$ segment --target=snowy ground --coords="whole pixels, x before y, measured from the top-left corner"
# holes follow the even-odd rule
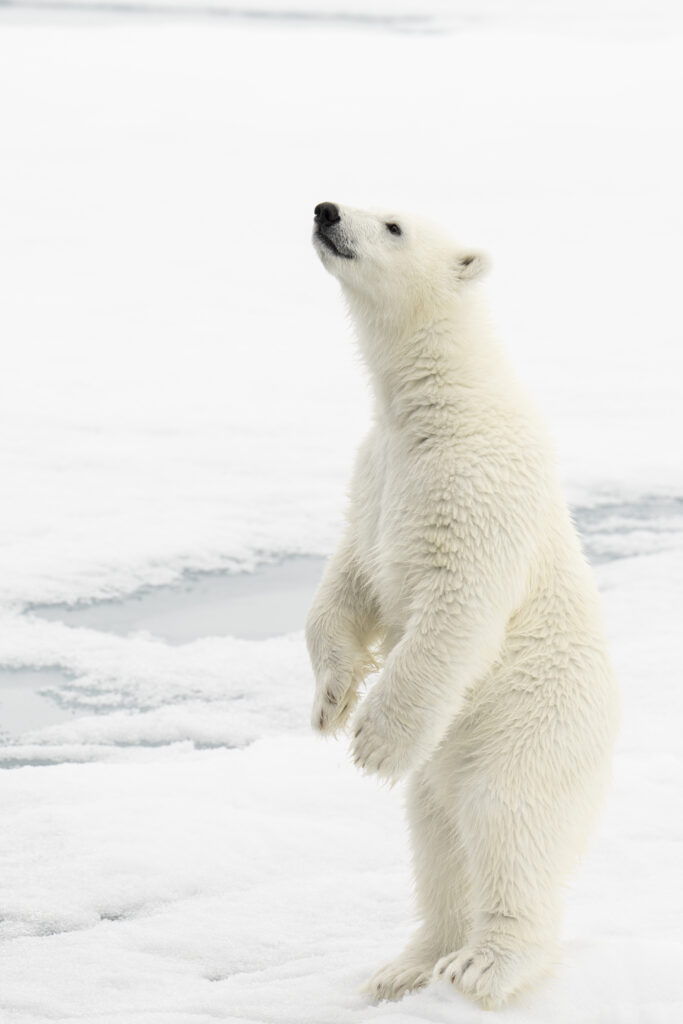
[[[505,1020],[522,1024],[677,1024],[683,1017],[680,784],[680,610],[683,603],[682,346],[680,307],[683,156],[679,132],[683,27],[673,5],[628,3],[628,19],[610,21],[610,5],[521,6],[515,18],[501,4],[311,3],[295,10],[434,17],[431,26],[255,19],[65,15],[15,3],[0,16],[1,337],[0,690],[27,683],[26,720],[7,728],[0,754],[0,1021],[195,1024],[218,1020],[302,1024]],[[392,1006],[369,1008],[355,991],[370,969],[397,951],[410,929],[409,869],[399,790],[388,792],[352,772],[343,746],[318,742],[307,731],[311,679],[301,635],[273,625],[282,576],[268,568],[255,633],[228,609],[188,607],[182,635],[157,625],[182,587],[297,556],[325,556],[334,545],[352,451],[368,420],[368,397],[334,284],[318,266],[308,241],[312,206],[323,198],[417,209],[494,253],[490,295],[509,352],[552,424],[566,488],[603,592],[613,654],[623,686],[624,716],[610,805],[568,902],[565,966],[516,1008],[486,1015],[439,986]],[[46,618],[36,606],[101,602],[92,609]]]

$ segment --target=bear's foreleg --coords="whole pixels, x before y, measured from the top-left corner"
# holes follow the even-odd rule
[[[381,676],[360,707],[353,724],[353,761],[363,770],[394,782],[426,762],[446,734],[461,705],[466,690],[477,677],[487,671],[499,651],[508,614],[506,595],[499,596],[495,583],[489,585],[489,593],[482,593],[485,587],[463,587],[461,575],[426,572],[414,597],[413,612],[404,634],[388,656]]]
[[[529,555],[534,540],[526,522],[509,514],[493,520],[485,504],[479,509],[473,501],[467,531],[454,537],[452,521],[425,531],[430,537],[430,548],[425,552],[422,534],[404,538],[404,547],[420,552],[426,563],[410,572],[415,579],[403,634],[387,657],[383,673],[360,708],[354,722],[353,760],[364,770],[394,782],[426,761],[444,739],[468,689],[488,672],[500,653],[510,615],[518,607],[526,586]]]
[[[378,636],[378,612],[367,580],[355,557],[352,543],[347,539],[329,562],[306,621],[306,641],[316,680],[316,687],[311,718],[312,727],[317,731],[335,732],[344,726],[358,700],[359,688],[368,674],[377,667],[370,648]]]

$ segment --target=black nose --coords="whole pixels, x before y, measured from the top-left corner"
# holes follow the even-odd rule
[[[339,211],[338,207],[334,204],[329,202],[324,202],[317,205],[314,210],[315,220],[319,225],[325,226],[334,224],[340,220]]]

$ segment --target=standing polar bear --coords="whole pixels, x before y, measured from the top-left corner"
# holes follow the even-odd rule
[[[358,454],[344,539],[327,568],[307,620],[306,638],[317,682],[312,718],[314,729],[332,733],[351,723],[354,762],[391,783],[406,777],[420,927],[405,950],[370,979],[367,988],[373,999],[395,999],[441,975],[485,1007],[498,1006],[545,970],[556,957],[562,884],[582,853],[606,785],[618,715],[616,687],[606,652],[597,594],[558,485],[546,430],[498,349],[475,282],[487,264],[483,254],[456,246],[435,229],[414,218],[359,210],[327,202],[316,206],[313,242],[325,267],[340,281],[372,379],[376,401],[374,423]],[[381,663],[384,671],[356,711],[361,683]]]

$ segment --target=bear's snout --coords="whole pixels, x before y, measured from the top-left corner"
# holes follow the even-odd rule
[[[339,209],[334,203],[328,202],[324,202],[317,205],[314,210],[314,219],[319,226],[325,227],[336,223],[340,220]]]

